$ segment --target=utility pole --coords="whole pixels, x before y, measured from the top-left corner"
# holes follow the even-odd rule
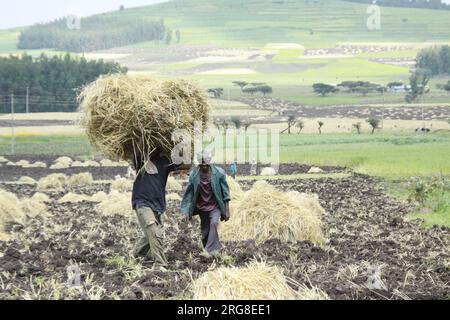
[[[26,90],[26,113],[29,113],[29,87],[27,87]]]
[[[14,117],[14,94],[11,94],[11,131],[12,142],[11,146],[11,150],[13,155],[15,154],[15,138]]]

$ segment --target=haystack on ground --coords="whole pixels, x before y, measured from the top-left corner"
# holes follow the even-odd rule
[[[22,199],[20,202],[20,207],[27,217],[33,218],[37,216],[47,215],[49,214],[47,205],[43,202],[36,198],[25,198],[27,199]]]
[[[71,186],[82,186],[89,185],[93,183],[93,178],[92,174],[88,172],[84,172],[84,173],[75,174],[71,176],[70,177],[67,181],[67,184]]]
[[[131,180],[121,177],[119,178],[117,178],[111,182],[111,190],[115,190],[121,192],[128,192],[132,191],[133,186],[133,182]]]
[[[273,176],[277,174],[276,170],[274,168],[270,167],[266,167],[261,170],[261,175],[264,176]]]
[[[108,216],[117,215],[128,216],[128,217],[132,216],[131,199],[131,193],[125,193],[116,191],[112,191],[108,196],[106,200],[99,203],[96,207],[96,211],[103,215]]]
[[[36,184],[37,182],[36,180],[30,177],[26,176],[22,176],[19,180],[16,181],[20,184]]]
[[[38,193],[36,193],[30,198],[40,202],[51,202],[51,201],[50,197],[45,194],[37,192]]]
[[[71,158],[63,156],[56,159],[50,167],[50,169],[62,169],[69,168],[72,164],[73,160]]]
[[[108,159],[103,159],[100,161],[100,165],[103,167],[114,167],[119,165],[115,162]]]
[[[9,161],[9,160],[2,156],[0,156],[0,163],[5,163]]]
[[[194,123],[199,120],[205,127],[208,121],[209,109],[205,93],[196,86],[189,82],[181,80],[167,80],[163,81],[141,76],[128,76],[120,74],[115,74],[102,77],[85,88],[80,95],[81,105],[84,114],[81,121],[92,144],[96,147],[108,158],[113,159],[132,160],[136,151],[139,151],[144,162],[148,161],[148,155],[157,147],[161,147],[165,151],[169,153],[174,144],[171,140],[172,134],[175,129],[185,129],[191,134],[194,130]]]
[[[231,198],[234,202],[235,199],[237,201],[241,199],[244,194],[244,192],[239,184],[236,180],[229,176],[227,176],[227,182],[230,189],[231,197]]]
[[[51,174],[45,177],[41,178],[38,182],[37,186],[37,190],[42,191],[58,191],[63,190],[63,189],[66,184],[67,180],[67,176],[63,174],[59,173],[55,174]]]
[[[58,203],[77,203],[90,200],[90,197],[86,195],[82,194],[78,194],[69,192],[70,193],[68,193],[58,200]]]
[[[18,199],[14,194],[1,190],[0,191],[0,240],[5,241],[9,239],[9,235],[6,232],[6,228],[9,223],[24,223],[26,218],[25,212],[21,209],[20,203]]]
[[[307,240],[319,244],[323,244],[325,240],[322,229],[321,217],[325,212],[319,203],[317,197],[295,193],[285,193],[279,191],[265,181],[257,181],[253,188],[245,193],[240,201],[231,202],[232,219],[226,223],[222,224],[219,230],[221,238],[226,241],[234,241],[254,239],[258,244],[270,239],[278,239],[285,242],[293,242],[303,240]]]
[[[322,173],[324,172],[321,168],[317,167],[311,167],[309,171],[307,172],[310,173]]]
[[[17,162],[16,161],[16,166],[20,166],[25,167],[30,165],[29,161],[25,160],[21,160]]]
[[[298,292],[289,286],[282,270],[276,266],[270,266],[263,262],[251,262],[245,267],[222,267],[205,273],[198,279],[194,281],[192,289],[195,300],[294,300],[298,299],[309,300],[319,299],[322,300],[328,298],[325,294],[316,289],[312,290],[302,286]],[[311,291],[321,293],[312,296]]]
[[[108,199],[108,195],[105,193],[106,192],[100,191],[91,196],[90,201],[93,202],[102,202],[107,200]]]
[[[168,192],[169,191],[182,191],[182,187],[181,183],[174,178],[175,177],[170,176],[168,179],[166,188]]]
[[[166,195],[166,200],[169,201],[180,201],[182,200],[180,196],[176,193],[170,193]]]
[[[36,162],[22,165],[23,168],[45,168],[47,167],[46,163],[38,161]]]

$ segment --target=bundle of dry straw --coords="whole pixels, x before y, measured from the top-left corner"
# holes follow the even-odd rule
[[[322,229],[322,224],[321,220],[322,216],[325,212],[318,200],[317,196],[309,194],[303,194],[296,192],[281,192],[265,181],[259,181],[254,184],[253,188],[241,195],[237,201],[231,201],[231,210],[232,218],[228,222],[221,225],[219,232],[223,240],[228,241],[235,241],[253,239],[258,243],[264,242],[270,239],[278,239],[285,242],[293,242],[303,240],[307,240],[319,244],[323,244],[325,240]]]
[[[205,128],[208,121],[209,109],[206,94],[196,86],[189,82],[181,80],[169,80],[163,81],[141,76],[128,76],[120,74],[103,76],[85,88],[79,96],[83,113],[81,122],[92,144],[100,150],[107,157],[113,159],[132,160],[135,154],[141,154],[141,160],[146,162],[150,153],[158,147],[167,152],[173,147],[172,134],[175,129],[186,129],[190,134],[194,133],[194,123],[199,120]]]
[[[192,289],[195,300],[297,300],[325,300],[329,298],[325,293],[316,288],[309,289],[306,286],[295,284],[299,290],[295,290],[288,285],[288,281],[283,274],[283,270],[276,266],[271,266],[263,262],[251,262],[245,267],[223,267],[206,272],[199,278],[193,282]]]

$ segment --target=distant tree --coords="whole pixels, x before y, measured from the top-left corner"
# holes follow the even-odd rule
[[[337,92],[339,90],[335,86],[322,83],[317,83],[313,84],[313,89],[315,93],[319,94],[324,97],[325,96],[328,94]]]
[[[124,5],[120,5],[119,10],[120,11],[124,11],[125,10],[125,6]]]
[[[266,95],[267,94],[272,94],[273,92],[273,91],[272,87],[271,87],[267,85],[261,85],[257,87],[258,91],[262,93],[265,97]]]
[[[427,86],[430,79],[430,74],[429,70],[418,69],[410,78],[410,91],[406,94],[405,98],[406,102],[411,103],[416,101],[420,99],[428,90]]]
[[[450,81],[448,81],[448,83],[444,85],[443,84],[443,89],[447,91],[450,91]]]
[[[236,117],[232,117],[231,120],[231,121],[234,125],[237,130],[239,130],[242,126],[242,120],[240,118]]]
[[[372,131],[371,134],[374,134],[375,130],[379,128],[380,122],[380,120],[375,118],[371,118],[365,121],[368,123],[370,123],[368,124],[372,127]]]
[[[287,123],[288,127],[280,133],[285,133],[283,132],[288,131],[288,134],[291,134],[291,127],[296,123],[297,119],[295,115],[293,114],[289,114],[287,119]]]
[[[229,124],[225,118],[222,122],[222,126],[224,130],[225,133],[227,129],[228,129],[229,125]]]
[[[176,41],[178,43],[182,42],[181,41],[181,34],[179,29],[177,29],[175,33]]]
[[[168,29],[166,33],[165,42],[166,45],[170,45],[172,41],[173,37],[173,31],[169,29]]]
[[[322,134],[322,127],[324,126],[324,122],[322,121],[318,121],[318,128],[319,134]]]
[[[358,134],[361,134],[361,130],[362,126],[361,122],[358,122],[352,125],[355,129],[356,129]]]
[[[302,130],[303,130],[305,125],[303,119],[302,121],[301,119],[297,121],[296,126],[299,129],[298,134],[300,134]]]
[[[244,86],[245,88],[248,84],[247,82],[243,81],[233,81],[232,83],[237,86],[239,86],[242,92],[243,92]]]
[[[218,130],[220,133],[222,126],[222,121],[219,119],[217,119],[217,120],[213,122],[215,126]]]
[[[354,92],[364,95],[362,96],[366,96],[371,90],[369,87],[365,86],[359,86],[361,87],[357,87],[353,89],[353,93]]]
[[[251,123],[248,119],[245,123],[244,121],[244,124],[243,124],[245,132],[247,132],[247,131],[252,124]]]
[[[248,94],[253,95],[257,92],[259,91],[257,87],[249,86],[247,86],[242,89],[242,92]]]
[[[206,91],[214,96],[214,98],[219,98],[223,95],[224,89],[222,88],[211,88],[213,89],[209,89]]]
[[[387,85],[388,88],[391,89],[395,87],[403,86],[404,85],[403,82],[397,81],[393,81],[395,82],[389,82]]]

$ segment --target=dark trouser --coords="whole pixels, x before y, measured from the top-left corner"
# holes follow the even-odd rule
[[[139,223],[144,234],[137,244],[135,251],[135,256],[143,256],[147,259],[162,265],[167,265],[168,262],[163,249],[162,228],[160,216],[159,214],[154,212],[151,208],[145,207],[137,207],[135,211],[137,215]]]
[[[201,225],[201,230],[202,242],[205,249],[208,253],[214,253],[220,250],[221,246],[219,239],[218,230],[219,223],[221,218],[221,213],[219,209],[216,209],[208,213],[200,213]]]

